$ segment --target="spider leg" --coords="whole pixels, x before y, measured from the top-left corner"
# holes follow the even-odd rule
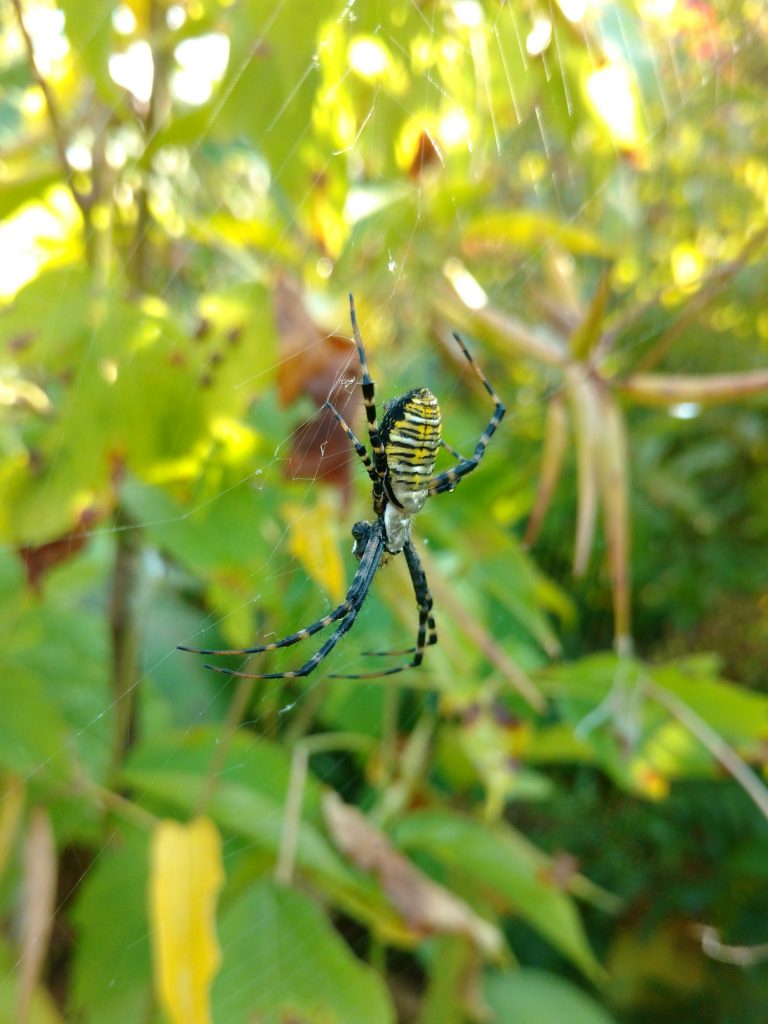
[[[489,422],[479,440],[471,458],[462,458],[456,466],[433,477],[428,488],[430,496],[451,491],[455,488],[462,478],[477,467],[484,455],[488,444],[495,431],[505,414],[506,410],[504,405],[499,397],[495,392],[480,368],[475,362],[459,335],[453,335],[470,365],[483,384],[494,403],[494,411]]]
[[[344,603],[337,608],[331,615],[342,620],[340,624],[318,651],[298,669],[281,672],[265,673],[253,673],[210,665],[204,666],[214,671],[232,677],[269,680],[274,679],[288,679],[306,677],[327,657],[354,623],[368,593],[383,553],[386,539],[382,529],[373,529]],[[299,634],[294,634],[286,639],[294,643]],[[340,611],[345,605],[349,606],[346,614]],[[265,649],[273,649],[271,644]],[[284,642],[281,646],[290,646]]]
[[[361,385],[375,472],[374,487],[374,507],[378,512],[383,493],[383,483],[388,471],[387,458],[378,423],[375,396],[375,386],[370,376],[366,357],[357,321],[353,294],[349,294],[351,324],[362,372]]]
[[[440,438],[440,445],[446,450],[459,462],[463,461],[467,461],[463,455],[456,449],[444,440],[444,439]]]
[[[306,627],[279,640],[255,647],[240,649],[201,649],[180,644],[176,649],[184,652],[212,656],[243,656],[263,653],[291,646],[308,638],[344,616],[351,610],[352,604],[348,594],[344,601],[330,613]]]
[[[411,578],[419,614],[419,620],[416,647],[402,651],[367,652],[376,656],[382,656],[400,654],[413,654],[411,660],[407,663],[387,669],[357,674],[345,674],[333,673],[328,678],[365,679],[392,675],[420,665],[423,660],[425,648],[437,643],[437,636],[435,620],[432,612],[433,600],[422,564],[412,543],[409,539],[403,549]]]
[[[357,454],[363,463],[368,474],[371,480],[376,483],[379,479],[366,449],[353,432],[346,421],[341,414],[330,401],[325,401],[325,408],[329,409],[336,419],[339,425],[344,431],[353,445]]]

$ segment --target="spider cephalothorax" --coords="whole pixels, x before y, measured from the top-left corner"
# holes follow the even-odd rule
[[[441,439],[441,414],[436,397],[426,388],[417,388],[385,405],[382,421],[378,423],[374,384],[369,375],[367,361],[356,318],[354,300],[350,294],[350,316],[361,369],[361,385],[371,451],[370,455],[333,404],[326,404],[350,439],[372,482],[373,522],[360,521],[353,526],[353,553],[360,563],[344,601],[326,616],[280,640],[247,649],[233,650],[203,650],[184,646],[179,649],[208,655],[248,656],[291,646],[339,621],[339,625],[316,653],[297,670],[268,673],[254,673],[217,666],[207,666],[230,676],[261,679],[306,677],[323,661],[353,625],[369,591],[377,569],[388,556],[404,553],[420,617],[415,647],[401,653],[412,654],[411,661],[382,671],[334,677],[359,679],[393,674],[421,664],[425,647],[438,642],[428,582],[411,537],[413,519],[430,496],[453,490],[463,477],[478,466],[490,439],[505,414],[505,408],[457,334],[453,336],[494,403],[494,412],[471,457],[467,459]],[[455,466],[434,476],[437,453],[441,445],[457,460]]]

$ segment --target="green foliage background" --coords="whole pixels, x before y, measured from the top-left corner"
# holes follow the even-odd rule
[[[223,834],[226,878],[216,920],[224,959],[211,994],[214,1021],[287,1021],[739,1022],[762,1022],[768,1002],[766,825],[768,449],[766,272],[768,15],[756,0],[320,3],[203,0],[10,3],[0,15],[0,340],[0,693],[1,1020],[164,1021],[155,999],[146,897],[149,840],[156,818],[207,813]],[[224,679],[175,645],[241,646],[282,635],[326,613],[352,576],[348,528],[370,511],[369,484],[353,453],[325,457],[331,426],[313,418],[336,377],[350,374],[346,295],[352,289],[382,401],[425,383],[440,397],[447,441],[470,452],[490,413],[487,397],[455,356],[450,330],[460,330],[509,409],[480,469],[418,517],[418,534],[435,598],[440,640],[420,668],[388,680],[336,681],[327,672],[370,672],[366,651],[408,646],[416,621],[402,559],[383,569],[351,635],[309,681],[256,683]],[[335,837],[324,808],[329,789],[363,813],[410,865],[461,904],[460,925],[439,925]],[[532,549],[522,539],[547,474],[558,483]],[[246,662],[254,672],[298,667],[302,648]],[[307,462],[300,461],[294,431],[309,420]],[[504,937],[498,948],[483,946],[481,921]],[[576,532],[584,559],[579,579],[571,571]]]

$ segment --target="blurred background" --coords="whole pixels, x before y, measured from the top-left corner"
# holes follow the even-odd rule
[[[0,1020],[12,1022],[348,1022],[572,1024],[760,1024],[768,1007],[768,790],[768,588],[768,314],[764,307],[768,229],[768,12],[761,0],[187,0],[10,0],[0,10],[0,907]],[[353,292],[380,405],[420,385],[439,396],[445,440],[469,456],[493,409],[450,334],[458,331],[508,409],[481,465],[454,492],[430,499],[414,526],[435,602],[439,639],[420,667],[386,679],[334,680],[407,661],[419,618],[403,558],[382,567],[356,623],[331,657],[306,679],[256,681],[216,674],[176,645],[235,649],[279,639],[338,606],[358,566],[350,554],[352,523],[372,518],[370,483],[346,436],[322,407],[330,396],[366,443],[348,293]],[[297,669],[323,642],[323,634],[283,651],[215,661],[247,674]],[[401,651],[385,662],[365,651]]]

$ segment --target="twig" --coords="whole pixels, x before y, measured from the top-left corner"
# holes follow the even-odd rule
[[[222,726],[223,735],[210,760],[199,798],[195,810],[196,815],[203,815],[213,796],[219,777],[227,759],[233,737],[237,732],[249,703],[255,684],[255,680],[240,678],[238,682]]]
[[[654,367],[666,354],[682,332],[711,302],[715,300],[729,282],[746,264],[753,252],[768,236],[768,224],[758,230],[747,240],[738,256],[733,260],[717,268],[704,279],[699,289],[682,312],[680,316],[638,363],[634,370],[639,373],[646,372]],[[646,313],[658,308],[661,296],[657,294],[648,301],[629,311],[610,330],[605,332],[595,351],[595,363],[609,354],[618,337]]]
[[[299,838],[304,791],[308,774],[309,759],[313,754],[333,750],[358,750],[364,753],[370,753],[377,741],[372,737],[351,733],[331,733],[307,738],[296,744],[292,755],[291,770],[285,802],[281,840],[275,871],[275,880],[282,885],[290,885],[293,879]]]
[[[138,827],[147,830],[153,830],[157,825],[159,820],[155,815],[119,794],[107,788],[86,781],[83,788],[103,805],[126,820],[131,822]]]
[[[768,944],[764,943],[752,946],[744,945],[732,945],[723,943],[717,929],[710,925],[694,925],[693,929],[694,933],[701,941],[702,951],[711,958],[721,962],[742,967],[747,967],[768,960]]]
[[[111,762],[112,775],[118,775],[125,756],[133,741],[134,717],[138,672],[138,645],[135,603],[138,586],[140,543],[135,525],[119,508],[115,517],[116,533],[116,551],[112,577],[110,603],[110,626],[112,653],[112,687],[115,709],[115,724]]]
[[[764,816],[768,819],[768,790],[748,765],[725,741],[717,732],[686,703],[668,690],[647,679],[641,684],[647,695],[663,706],[693,735],[697,738],[743,789],[752,800]]]
[[[57,154],[68,186],[86,224],[90,224],[90,197],[81,193],[75,185],[74,173],[66,153],[66,138],[63,126],[52,91],[36,62],[33,43],[25,24],[20,0],[12,0],[18,24],[24,43],[30,68],[35,79],[44,96]]]
[[[445,584],[433,561],[426,553],[422,551],[422,557],[427,564],[433,592],[438,599],[439,604],[444,607],[457,625],[459,630],[469,637],[482,654],[499,670],[525,700],[536,710],[543,711],[546,707],[545,699],[525,672],[499,646],[491,635],[477,619],[455,597],[452,589]]]

